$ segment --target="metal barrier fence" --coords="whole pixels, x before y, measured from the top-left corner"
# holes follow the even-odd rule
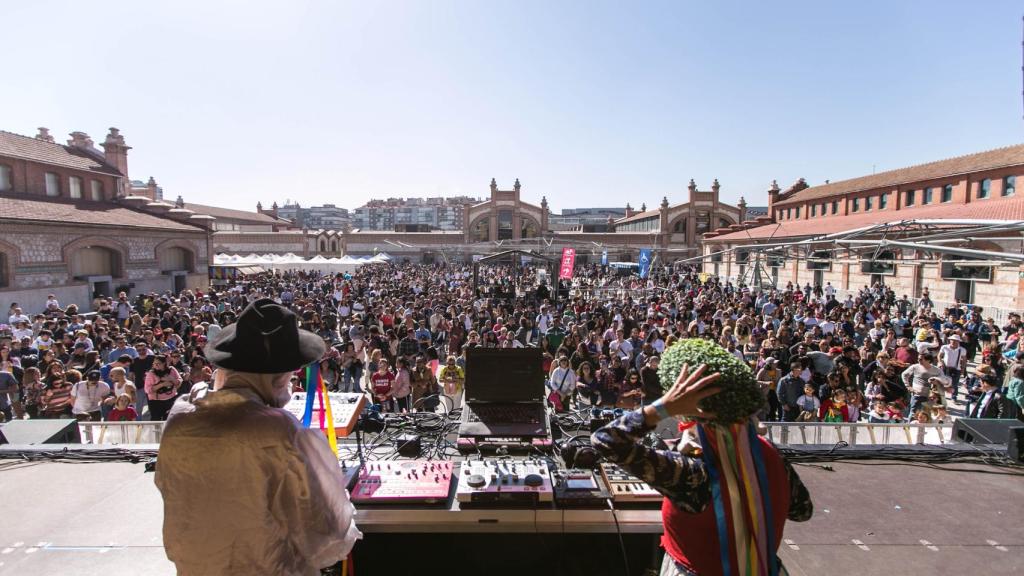
[[[132,422],[79,422],[79,426],[83,443],[87,444],[104,445],[136,444],[159,444],[162,437],[164,421],[136,421]]]
[[[810,423],[788,422],[763,422],[767,429],[766,436],[774,443],[792,445],[832,445],[843,440],[851,446],[860,445],[911,445],[918,444],[941,445],[953,442],[952,423],[923,424],[917,423],[893,424],[859,422],[855,423]]]
[[[763,422],[767,430],[766,435],[773,443],[792,445],[830,445],[843,441],[851,445],[911,445],[918,444],[941,445],[953,442],[952,423],[928,424],[911,423],[901,424],[879,424],[863,422],[853,423],[813,423]],[[164,422],[142,421],[138,422],[79,422],[83,443],[99,445],[142,444],[160,444]]]

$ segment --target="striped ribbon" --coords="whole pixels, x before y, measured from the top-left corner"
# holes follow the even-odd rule
[[[319,362],[314,362],[306,367],[305,371],[306,381],[306,404],[302,419],[302,425],[307,428],[311,427],[314,408],[314,398],[319,398],[319,426],[325,433],[333,453],[338,456],[337,440],[328,391],[319,369]]]
[[[771,505],[764,462],[763,447],[749,424],[736,424],[729,426],[696,426],[704,452],[703,457],[711,482],[712,504],[716,519],[719,542],[719,555],[725,576],[741,575],[778,576],[778,567],[773,545]]]

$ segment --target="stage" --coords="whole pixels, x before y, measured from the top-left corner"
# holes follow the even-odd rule
[[[1024,498],[1024,483],[1005,469],[978,465],[944,465],[942,469],[889,462],[836,462],[833,471],[806,465],[797,466],[816,503],[813,520],[805,523],[788,523],[780,554],[791,574],[921,574],[982,572],[987,576],[1018,574],[1024,571],[1024,531],[1020,527]],[[149,575],[175,574],[161,547],[162,502],[151,473],[144,473],[142,463],[28,463],[11,466],[9,459],[0,473],[4,526],[0,550],[0,574]],[[601,561],[603,575],[624,573],[615,526],[608,511],[513,510],[501,511],[461,511],[438,507],[400,510],[361,510],[356,519],[367,538],[357,546],[358,574],[423,574],[425,567],[443,565],[445,573],[473,573],[478,570],[567,574],[586,573],[573,558],[586,557]],[[657,511],[619,511],[619,518],[634,575],[652,561],[650,550],[659,528]],[[398,546],[403,554],[381,554]]]

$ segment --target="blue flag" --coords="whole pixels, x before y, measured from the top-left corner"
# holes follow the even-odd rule
[[[608,252],[609,251],[606,250],[602,251],[601,263],[604,267],[608,265]]]
[[[641,249],[639,253],[639,274],[640,278],[647,278],[651,265],[652,258],[651,254],[652,250],[648,248],[646,249]]]

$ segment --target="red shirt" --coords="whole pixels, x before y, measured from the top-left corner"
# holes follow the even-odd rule
[[[130,406],[123,410],[115,408],[108,414],[107,421],[119,422],[120,421],[133,421],[137,420],[137,414],[134,408]]]
[[[370,378],[373,389],[373,393],[378,396],[386,396],[390,394],[395,377],[391,372],[386,372],[382,374],[378,371],[373,373]]]

